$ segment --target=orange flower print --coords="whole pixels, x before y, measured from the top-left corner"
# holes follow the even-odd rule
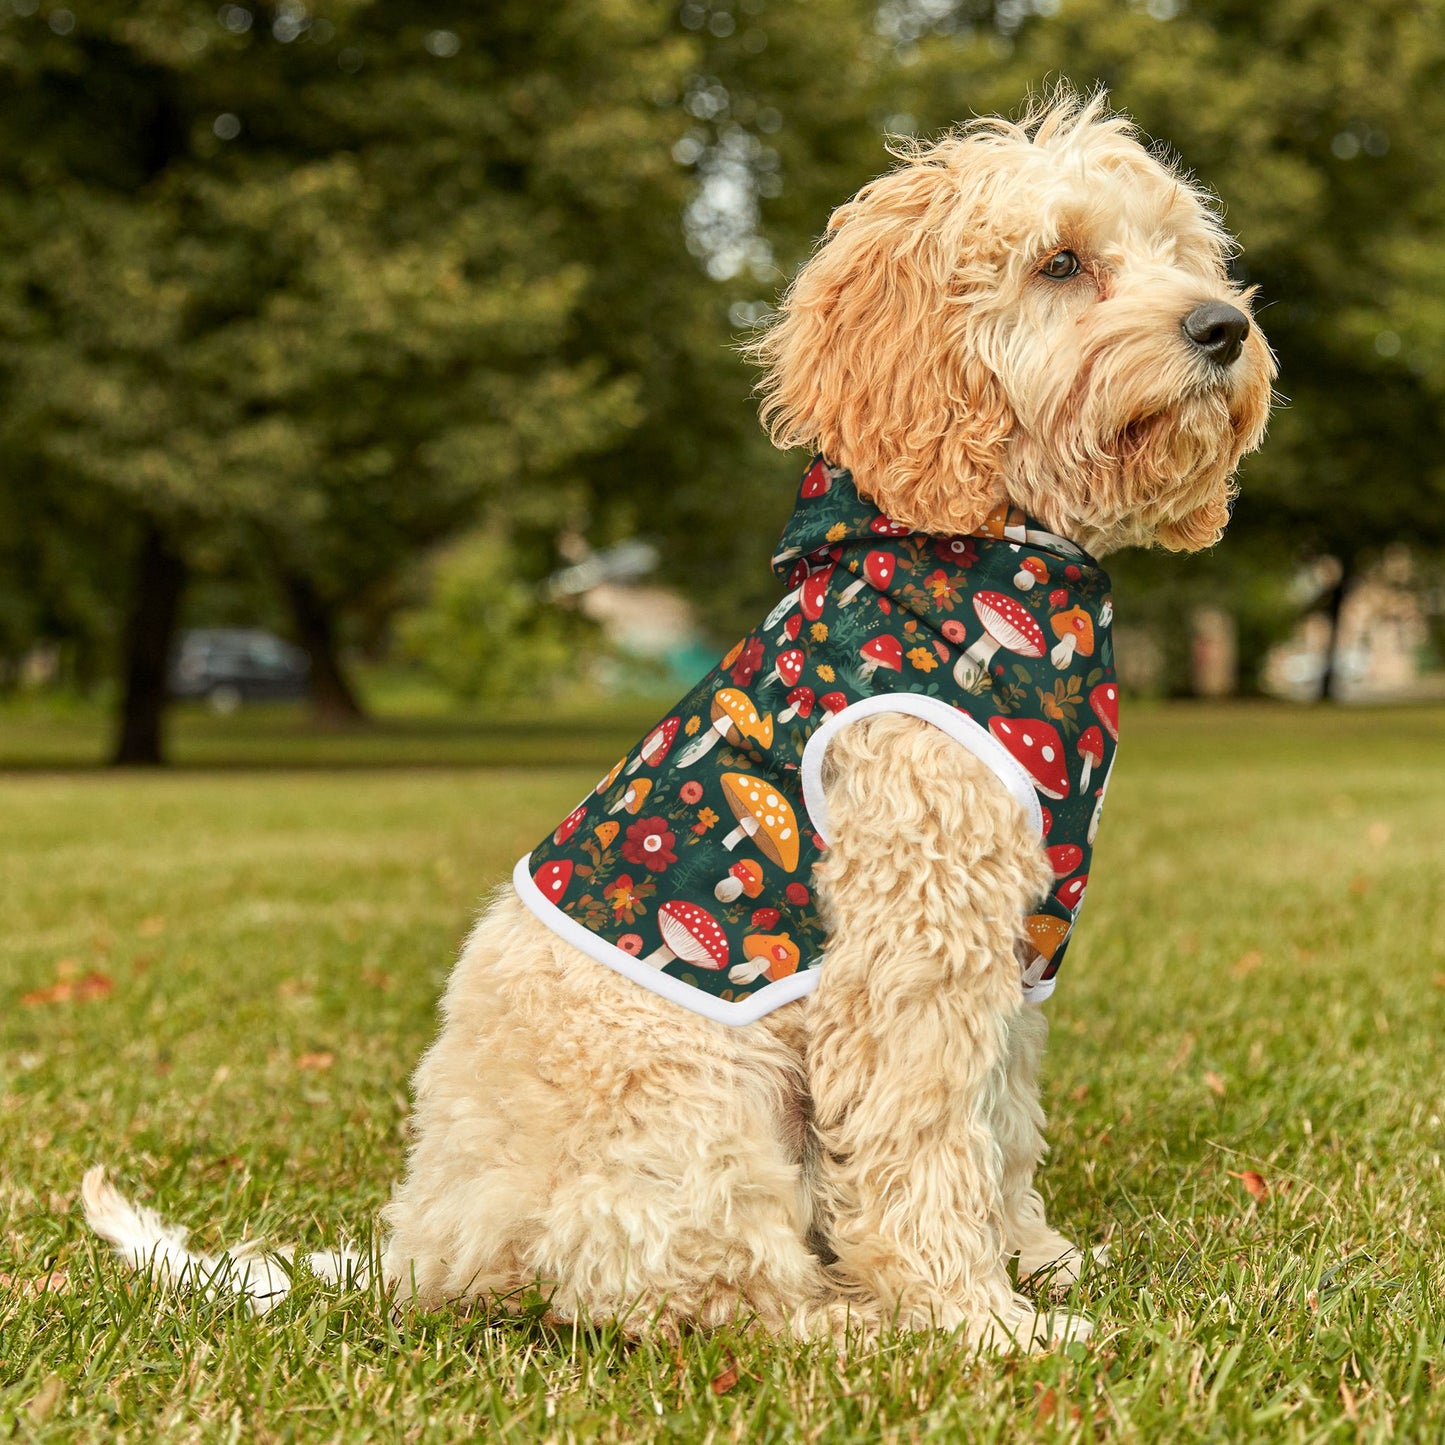
[[[699,812],[697,823],[693,825],[693,832],[699,835],[703,835],[716,825],[719,820],[719,815],[709,807],[704,807]]]
[[[933,670],[939,665],[932,651],[923,647],[917,647],[910,650],[906,655],[913,667],[925,673]]]
[[[934,605],[945,611],[952,610],[959,597],[957,585],[942,568],[934,570],[923,582]]]
[[[634,881],[630,875],[622,874],[603,889],[603,895],[613,910],[617,922],[630,923],[647,910],[634,892]]]

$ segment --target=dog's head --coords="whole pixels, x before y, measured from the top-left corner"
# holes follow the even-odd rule
[[[1231,243],[1208,197],[1140,143],[1128,121],[1109,112],[1101,96],[1086,102],[1064,92],[1037,106],[1021,123],[982,119],[934,143],[908,145],[897,168],[867,186],[833,215],[825,238],[789,288],[774,322],[750,349],[764,367],[763,416],[779,446],[812,446],[851,471],[860,490],[889,515],[917,529],[937,533],[971,533],[1003,496],[1096,553],[1132,543],[1195,550],[1215,543],[1228,520],[1233,471],[1264,434],[1274,368],[1272,355],[1226,269]]]

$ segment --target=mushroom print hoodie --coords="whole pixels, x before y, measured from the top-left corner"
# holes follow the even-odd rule
[[[1056,875],[1052,894],[1026,922],[1021,984],[1033,1001],[1050,993],[1082,901],[1118,729],[1108,576],[1090,556],[1006,504],[973,535],[941,537],[911,533],[859,497],[849,473],[817,457],[808,469],[772,566],[787,590],[765,620],[732,648],[517,866],[513,880],[523,900],[545,922],[586,953],[655,992],[718,1021],[741,1025],[813,990],[826,957],[826,938],[813,894],[812,871],[829,834],[821,773],[828,742],[853,721],[878,712],[908,713],[934,724],[991,766],[1037,827]],[[899,778],[899,788],[927,787],[927,779]]]

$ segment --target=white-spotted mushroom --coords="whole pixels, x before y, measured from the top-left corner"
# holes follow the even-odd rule
[[[959,658],[954,670],[954,679],[961,688],[972,689],[985,677],[994,654],[1000,648],[1027,658],[1043,657],[1046,643],[1042,630],[1028,609],[1016,600],[995,591],[981,591],[972,600],[975,613],[984,629],[983,634]]]
[[[658,906],[657,922],[664,945],[640,961],[660,970],[676,960],[713,970],[724,968],[728,960],[729,946],[722,928],[708,911],[686,900],[673,900]]]
[[[737,826],[721,841],[724,849],[731,850],[747,837],[764,857],[787,872],[795,871],[799,860],[799,838],[797,821],[792,807],[773,785],[765,779],[742,773],[728,773],[721,776],[722,795],[737,820]]]
[[[755,742],[765,750],[771,746],[773,738],[773,720],[771,714],[760,717],[749,695],[738,688],[721,688],[713,697],[711,706],[712,724],[676,759],[676,767],[685,768],[693,765],[724,740],[735,746],[746,740]]]

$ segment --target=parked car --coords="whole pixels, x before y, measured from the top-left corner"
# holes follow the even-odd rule
[[[246,702],[302,698],[307,694],[310,662],[305,651],[262,629],[196,629],[183,634],[170,671],[169,688],[175,698],[205,700],[218,712],[231,713]]]

